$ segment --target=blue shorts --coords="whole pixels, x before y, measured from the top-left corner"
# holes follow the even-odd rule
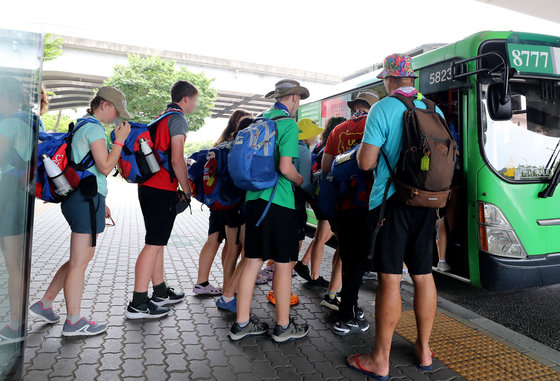
[[[61,209],[64,216],[70,226],[72,232],[77,233],[92,234],[92,225],[90,211],[90,205],[88,199],[82,194],[80,190],[77,190],[73,193],[61,203]],[[98,193],[93,199],[96,221],[96,234],[102,233],[105,228],[105,197]]]

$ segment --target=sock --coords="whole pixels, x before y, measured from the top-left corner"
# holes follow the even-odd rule
[[[443,260],[439,260],[439,263],[445,263],[446,261],[444,258]]]
[[[45,298],[41,298],[40,300],[43,305],[43,306],[45,309],[49,309],[52,306],[53,302],[53,301],[46,300]]]
[[[249,323],[249,320],[242,322],[237,322],[238,325],[242,328],[246,327]]]
[[[408,274],[408,269],[403,269],[402,272],[404,274]]]
[[[75,324],[82,318],[81,314],[76,314],[78,315],[69,315],[68,314],[67,319],[71,324]]]
[[[227,297],[222,295],[222,299],[227,303],[228,303],[235,299],[235,296],[231,297]]]
[[[209,285],[209,281],[206,281],[199,284],[199,285],[203,287],[205,287]]]
[[[137,306],[141,305],[147,298],[148,300],[148,292],[138,292],[134,291],[133,294],[132,305],[136,307]]]
[[[280,327],[284,330],[286,330],[288,328],[289,324],[289,323],[285,325],[281,325]]]
[[[163,297],[167,296],[167,286],[165,282],[165,281],[161,283],[153,286],[154,294],[158,297]]]
[[[336,292],[333,292],[329,291],[328,294],[330,299],[334,299],[336,296]]]

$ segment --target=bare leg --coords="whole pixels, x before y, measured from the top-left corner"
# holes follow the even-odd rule
[[[81,313],[81,304],[84,282],[85,272],[89,263],[93,257],[95,250],[91,245],[91,234],[71,233],[70,254],[70,259],[68,262],[68,269],[64,281],[64,293],[66,304],[67,316],[77,315]]]
[[[447,230],[445,222],[445,216],[440,219],[439,225],[437,219],[436,220],[436,229],[440,228],[439,229],[439,238],[436,243],[437,244],[438,252],[438,256],[440,261],[445,261],[446,257],[447,243]]]
[[[308,266],[311,259],[311,255],[312,249],[316,242],[315,237],[313,239],[306,250],[303,257],[302,257],[301,261],[304,265]]]
[[[254,287],[256,278],[261,268],[263,263],[262,259],[254,258],[245,258],[245,265],[241,274],[238,290],[237,313],[237,322],[244,322],[250,320],[250,312],[251,302],[253,295]]]
[[[153,269],[151,280],[152,280],[152,285],[158,285],[164,282],[164,251],[165,247],[164,246],[160,246],[157,255],[155,265]]]
[[[412,275],[415,290],[414,297],[414,308],[416,319],[418,336],[415,345],[415,354],[421,365],[429,365],[432,363],[431,352],[429,348],[429,342],[435,317],[437,305],[437,293],[432,273],[424,275]]]
[[[2,250],[5,260],[6,268],[9,276],[8,283],[8,289],[10,308],[10,319],[14,322],[20,322],[22,319],[20,306],[22,298],[21,292],[23,285],[23,272],[22,259],[23,235],[5,236],[1,241]]]
[[[331,277],[328,289],[328,293],[333,293],[337,292],[340,288],[342,284],[342,263],[340,259],[339,253],[337,249],[333,257],[333,261],[332,268]]]
[[[400,319],[402,306],[401,303],[400,284],[401,274],[389,274],[379,273],[379,280],[376,298],[376,327],[375,346],[372,354],[361,355],[359,360],[362,367],[367,370],[383,376],[389,374],[389,357],[394,331]],[[355,354],[347,359],[351,366],[356,366]]]
[[[226,243],[227,249],[225,257],[223,261],[223,288],[227,287],[231,281],[233,276],[239,255],[241,251],[241,245],[237,243],[238,233],[238,228],[233,228],[226,226]]]
[[[140,253],[136,262],[135,269],[135,282],[134,291],[139,293],[148,291],[149,284],[153,274],[157,259],[160,249],[163,249],[163,246],[159,246],[151,245],[146,244]]]
[[[327,241],[331,238],[333,234],[330,228],[329,222],[325,220],[319,220],[312,248],[311,249],[311,279],[317,279],[320,275],[320,268],[324,251],[324,247]]]
[[[240,227],[239,237],[239,241],[241,244],[241,259],[235,268],[232,278],[228,285],[224,288],[223,292],[223,296],[228,298],[235,296],[235,292],[238,290],[239,282],[241,275],[245,266],[246,260],[243,254],[243,250],[242,249],[245,236],[245,224]]]
[[[218,243],[219,232],[215,232],[208,236],[207,242],[203,245],[199,258],[199,262],[197,284],[200,284],[208,281],[211,268],[220,245],[219,241]]]
[[[277,323],[283,326],[289,324],[289,316],[292,281],[292,269],[295,264],[294,262],[288,263],[281,263],[275,262],[275,274],[273,280],[273,288],[276,301]]]

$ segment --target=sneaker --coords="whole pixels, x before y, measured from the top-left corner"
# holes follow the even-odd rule
[[[145,302],[135,307],[130,302],[125,312],[126,318],[131,319],[153,319],[160,318],[167,315],[170,311],[170,309],[165,307],[161,307],[152,302],[150,299],[146,299]]]
[[[373,280],[377,280],[377,273],[368,271],[364,272],[362,279],[364,281]]]
[[[293,306],[298,304],[299,302],[299,296],[292,293],[290,299],[290,306]],[[267,295],[266,299],[272,304],[275,305],[276,303],[274,292],[275,291],[270,291]]]
[[[437,269],[438,270],[444,272],[449,272],[451,270],[451,266],[446,262],[445,261],[443,262],[438,262]]]
[[[5,324],[7,325],[0,331],[0,345],[4,345],[23,341],[25,334],[25,325],[21,324],[19,328],[13,329],[9,324]]]
[[[263,335],[268,331],[269,327],[267,323],[261,323],[256,319],[251,318],[246,326],[242,328],[237,322],[233,324],[228,335],[231,340],[236,341],[240,340],[248,336],[252,336]]]
[[[328,308],[334,311],[339,311],[340,305],[340,301],[338,297],[336,295],[335,297],[331,299],[328,294],[325,294],[322,301],[321,301],[320,305]]]
[[[106,331],[109,327],[105,324],[99,324],[87,319],[83,316],[79,321],[72,325],[69,320],[66,320],[63,327],[62,334],[64,336],[92,336],[100,334]]]
[[[223,297],[223,295],[216,300],[216,305],[218,309],[235,313],[237,312],[237,299],[235,296],[233,300],[226,302]]]
[[[351,334],[364,332],[368,330],[370,325],[368,321],[364,319],[359,319],[353,318],[347,322],[337,321],[334,326],[333,329],[335,333],[340,336],[345,336]]]
[[[363,309],[356,305],[354,307],[354,317],[357,319],[364,319],[365,315],[365,313]]]
[[[403,273],[401,280],[401,282],[406,282],[410,284],[413,284],[413,282],[410,274],[407,272],[408,273]]]
[[[54,312],[53,307],[45,308],[42,302],[40,300],[30,306],[29,311],[32,316],[39,318],[48,323],[56,323],[60,321],[60,316]]]
[[[314,280],[310,280],[304,284],[305,287],[312,290],[323,289],[325,289],[329,287],[329,282],[326,280],[321,276],[318,277],[318,278]]]
[[[213,285],[209,283],[209,284],[205,286],[199,285],[201,284],[196,284],[193,289],[193,292],[198,295],[210,295],[217,296],[222,294],[222,289],[214,286]]]
[[[182,301],[185,295],[184,293],[180,292],[175,292],[173,288],[169,287],[168,286],[166,296],[160,297],[159,297],[154,294],[152,295],[151,300],[154,304],[160,307],[161,307],[178,303]]]
[[[302,278],[307,281],[311,281],[310,271],[308,266],[302,263],[304,262],[300,261],[297,261],[295,266],[294,267],[294,271]]]
[[[305,337],[309,333],[309,328],[307,324],[299,324],[295,323],[295,319],[291,319],[288,328],[284,329],[276,323],[276,325],[273,332],[272,337],[275,342],[280,343]]]

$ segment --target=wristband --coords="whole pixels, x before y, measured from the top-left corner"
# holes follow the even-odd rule
[[[116,140],[118,141],[116,141],[112,144],[120,147],[122,147],[120,148],[124,147],[124,143],[121,143],[123,142]]]

